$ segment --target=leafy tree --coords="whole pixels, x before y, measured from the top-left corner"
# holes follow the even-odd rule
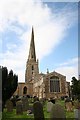
[[[72,96],[76,96],[79,100],[80,98],[80,80],[78,80],[74,77],[72,77],[72,82],[71,80],[72,84],[71,86],[72,92]]]
[[[8,75],[8,71],[7,67],[2,67],[2,97],[3,107],[4,107],[6,100],[10,99],[10,98],[16,90],[18,83],[18,76],[14,74],[13,75],[13,71],[11,69]]]

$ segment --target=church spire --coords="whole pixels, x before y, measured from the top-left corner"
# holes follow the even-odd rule
[[[32,60],[36,61],[36,56],[35,49],[34,36],[34,31],[32,26],[31,40],[29,52],[28,60]]]

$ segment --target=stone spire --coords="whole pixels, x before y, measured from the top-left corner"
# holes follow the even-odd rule
[[[32,60],[36,61],[36,56],[35,49],[34,36],[34,31],[32,26],[31,40],[30,46],[28,59],[29,61]]]

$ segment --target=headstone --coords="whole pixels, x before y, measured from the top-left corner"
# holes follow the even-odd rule
[[[63,119],[64,120],[66,117],[65,111],[63,107],[61,105],[57,104],[53,104],[53,106],[50,113],[50,118],[51,120],[55,120],[56,118],[61,119]]]
[[[23,107],[23,111],[27,111],[29,107],[28,97],[27,99],[27,97],[23,97],[22,100]]]
[[[74,106],[76,109],[80,109],[80,102],[77,100],[78,101],[74,101]]]
[[[51,112],[52,106],[53,108],[53,103],[52,102],[48,102],[47,105],[47,112]]]
[[[34,116],[34,120],[44,120],[44,115],[43,108],[42,104],[38,101],[36,101],[33,105],[33,110]]]
[[[16,114],[20,115],[23,114],[23,105],[21,100],[19,101],[17,101],[16,104]]]
[[[80,109],[74,109],[74,118],[78,120],[80,120]]]
[[[67,111],[71,112],[73,109],[72,102],[66,102],[65,104]]]
[[[8,100],[7,100],[6,104],[7,112],[12,112],[13,110],[13,105],[12,101]]]

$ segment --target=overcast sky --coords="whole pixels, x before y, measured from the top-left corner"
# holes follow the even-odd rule
[[[71,79],[73,76],[77,77],[78,75],[78,64],[77,66],[78,60],[78,3],[76,2],[42,2],[39,0],[29,0],[29,2],[26,1],[28,0],[0,0],[0,51],[0,62],[1,66],[5,66],[10,70],[11,68],[14,72],[14,73],[18,74],[19,82],[24,82],[25,80],[25,76],[26,62],[28,57],[30,44],[31,39],[31,35],[32,25],[34,28],[34,35],[36,51],[36,55],[39,60],[39,64],[40,72],[46,73],[47,69],[48,68],[50,72],[54,71],[54,70],[66,76],[67,81],[71,81]]]

